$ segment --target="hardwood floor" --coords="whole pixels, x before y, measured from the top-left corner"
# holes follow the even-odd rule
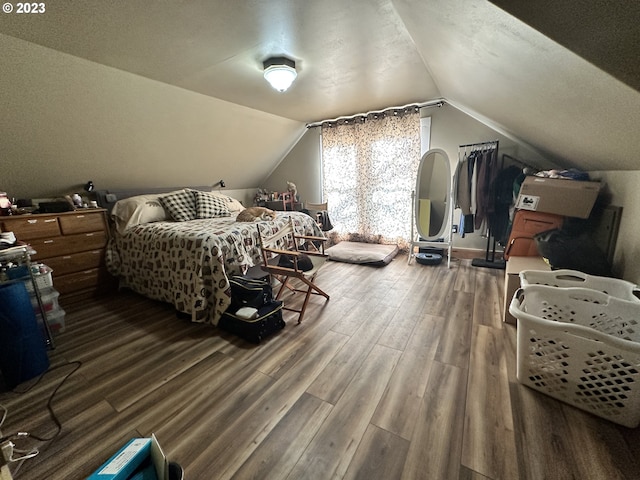
[[[517,383],[515,328],[501,322],[503,271],[472,267],[469,260],[455,260],[450,268],[407,265],[406,257],[397,257],[388,267],[378,268],[328,262],[317,282],[332,296],[329,302],[313,297],[302,325],[291,319],[283,331],[256,347],[206,325],[194,324],[178,318],[171,307],[126,291],[67,310],[67,331],[57,336],[57,348],[49,353],[53,369],[25,393],[0,392],[0,402],[10,410],[2,432],[27,431],[44,438],[54,435],[57,430],[47,411],[47,400],[76,362],[82,363],[56,393],[52,406],[63,427],[53,441],[24,443],[39,446],[40,454],[14,471],[16,479],[84,479],[132,437],[156,434],[168,457],[184,466],[186,480],[233,479],[640,479],[640,429],[628,429],[570,407]],[[28,383],[15,390],[26,391]]]

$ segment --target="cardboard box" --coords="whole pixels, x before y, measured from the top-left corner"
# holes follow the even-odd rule
[[[550,265],[546,263],[542,257],[524,256],[511,256],[506,264],[505,273],[505,287],[503,311],[503,321],[512,324],[516,324],[518,320],[509,313],[509,306],[514,294],[521,285],[519,275],[521,271],[528,270],[534,270],[551,271]]]
[[[551,213],[569,217],[588,218],[599,193],[600,189],[600,182],[580,181],[564,179],[556,179],[532,176],[527,176],[522,184],[516,203],[516,208],[527,210]]]
[[[169,475],[168,462],[154,434],[149,438],[135,438],[131,440],[89,477],[88,480],[124,480],[152,478],[156,478],[159,480],[169,480]],[[149,462],[146,468],[133,474],[145,462]]]

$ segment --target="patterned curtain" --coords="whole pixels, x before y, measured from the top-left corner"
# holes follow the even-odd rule
[[[390,115],[377,115],[378,118],[360,118],[347,123],[323,124],[322,131],[323,196],[328,202],[331,221],[334,227],[331,236],[333,241],[348,240],[375,243],[394,243],[406,250],[411,240],[411,218],[412,212],[411,192],[414,188],[420,157],[420,115],[414,109],[407,113],[396,111]]]

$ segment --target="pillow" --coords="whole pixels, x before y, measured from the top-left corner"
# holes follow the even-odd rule
[[[230,214],[237,214],[245,208],[241,202],[236,199],[226,195],[219,192],[211,192],[211,194],[216,196],[222,198],[227,201]]]
[[[209,192],[195,191],[191,191],[195,194],[196,212],[196,218],[201,219],[209,218],[228,217],[231,215],[228,207],[228,202],[224,199]]]
[[[139,195],[117,201],[112,210],[111,215],[113,218],[118,232],[122,233],[128,228],[140,224],[168,220],[167,214],[159,200],[158,195]]]
[[[159,196],[159,200],[165,209],[174,220],[178,222],[192,220],[196,218],[196,207],[195,196],[193,192],[188,190],[179,190],[163,195]]]

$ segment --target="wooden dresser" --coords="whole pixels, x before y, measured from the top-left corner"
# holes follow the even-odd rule
[[[104,261],[105,249],[108,237],[106,217],[106,209],[86,209],[71,212],[0,217],[0,227],[2,231],[12,231],[18,240],[30,244],[37,253],[31,257],[33,261],[41,262],[49,266],[53,271],[54,288],[59,292],[61,302],[68,303],[110,289],[113,284],[113,280],[106,270]]]

